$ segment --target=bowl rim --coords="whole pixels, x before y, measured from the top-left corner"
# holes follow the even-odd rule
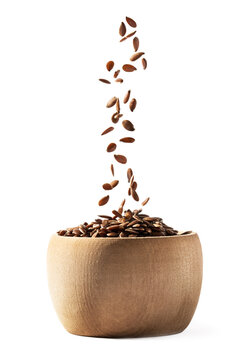
[[[86,239],[89,241],[102,240],[100,241],[115,240],[143,240],[156,239],[154,240],[172,239],[189,237],[194,236],[198,236],[198,234],[197,233],[192,231],[190,234],[181,235],[181,234],[172,235],[164,236],[154,236],[134,237],[118,237],[120,236],[114,237],[83,237],[67,236],[63,236],[56,233],[55,233],[51,236],[55,236],[58,238],[65,239],[80,240]]]

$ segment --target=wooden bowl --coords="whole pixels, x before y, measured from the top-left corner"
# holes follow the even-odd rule
[[[201,246],[197,233],[192,234],[163,237],[122,238],[83,238],[59,236],[55,234],[51,237],[48,249],[47,262],[49,287],[52,300],[59,318],[66,330],[77,335],[104,337],[123,337],[161,335],[175,334],[184,330],[191,321],[197,305],[201,289],[202,275],[202,255]]]

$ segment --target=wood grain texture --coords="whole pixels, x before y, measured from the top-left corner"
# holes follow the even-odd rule
[[[77,335],[108,337],[145,336],[174,334],[183,331],[189,324],[195,311],[200,294],[202,278],[202,255],[201,246],[197,233],[186,235],[162,237],[128,238],[78,238],[53,235],[50,240],[47,258],[49,289],[54,306],[60,320],[67,331]]]

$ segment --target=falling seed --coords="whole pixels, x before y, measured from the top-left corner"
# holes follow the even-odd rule
[[[123,79],[121,78],[119,78],[114,81],[116,82],[123,83]]]
[[[128,64],[124,64],[126,65],[123,65],[122,69],[126,72],[132,72],[138,69],[135,68],[137,67],[132,66],[134,65]]]
[[[121,42],[125,41],[127,38],[128,37],[124,37],[119,41]]]
[[[124,207],[126,200],[124,199],[121,203],[120,207]]]
[[[135,110],[137,103],[137,102],[135,98],[134,98],[130,101],[129,106],[130,110],[133,112]]]
[[[147,60],[144,58],[142,58],[142,64],[144,71],[147,67]]]
[[[106,190],[112,190],[112,188],[111,184],[107,183],[106,183],[102,185],[103,189]]]
[[[119,141],[126,143],[132,143],[136,140],[134,138],[130,137],[123,137],[125,138],[121,138]]]
[[[128,191],[128,196],[131,196],[131,188],[129,188]]]
[[[134,180],[134,175],[132,175],[130,181],[130,187],[132,187]]]
[[[98,205],[101,206],[105,205],[109,200],[109,195],[106,196],[99,200]]]
[[[134,131],[135,129],[133,124],[128,120],[123,120],[122,123],[123,127],[127,130],[130,131]]]
[[[113,114],[111,118],[112,122],[115,124],[120,120],[118,119],[124,115],[117,112]]]
[[[143,201],[141,205],[144,206],[147,204],[150,199],[150,197],[147,198]]]
[[[113,180],[110,184],[112,189],[116,187],[118,185],[119,181],[117,180]]]
[[[114,76],[114,78],[117,78],[120,72],[120,70],[116,70],[118,71],[115,71]]]
[[[114,156],[116,160],[117,161],[122,164],[126,164],[127,162],[127,158],[125,156],[121,155],[114,155]]]
[[[126,20],[129,25],[134,28],[138,26],[137,25],[135,21],[131,18],[130,17],[126,17]]]
[[[134,34],[135,36],[136,31],[135,31],[131,33],[126,36],[126,38],[129,38],[133,36]]]
[[[107,84],[111,84],[111,82],[105,79],[99,79],[99,81],[104,83]]]
[[[111,152],[115,151],[115,150],[117,146],[115,143],[110,143],[107,148],[107,152]]]
[[[114,127],[111,127],[107,128],[107,129],[103,131],[101,135],[104,135],[114,130]]]
[[[135,61],[141,57],[141,56],[145,54],[144,52],[136,52],[138,53],[134,53],[130,58],[131,61]]]
[[[114,176],[114,167],[112,163],[111,166],[112,167],[110,167],[112,175]]]
[[[116,102],[116,107],[117,113],[120,113],[120,104],[119,97]]]
[[[137,188],[137,183],[135,180],[132,184],[131,188],[134,190],[138,189]]]
[[[124,23],[122,21],[119,29],[119,32],[120,36],[124,36],[126,33],[126,27]]]
[[[112,61],[108,61],[106,65],[107,70],[110,71],[111,71],[114,66],[114,62]]]
[[[109,108],[115,105],[117,101],[117,97],[114,97],[110,99],[107,104],[106,107]]]
[[[125,105],[127,103],[130,97],[131,91],[132,90],[128,90],[128,91],[125,96],[123,102]]]
[[[131,194],[133,198],[135,201],[139,201],[139,197],[136,191],[131,188]]]
[[[133,173],[133,172],[131,168],[128,168],[127,173],[127,178],[129,183],[130,181],[131,177],[132,179]]]
[[[139,41],[138,37],[135,37],[133,40],[133,47],[136,53],[137,49],[138,51],[139,45]]]

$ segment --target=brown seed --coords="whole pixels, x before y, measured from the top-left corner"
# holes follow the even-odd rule
[[[135,129],[132,123],[128,120],[123,120],[122,123],[123,127],[127,130],[130,131],[134,131]]]
[[[109,195],[108,195],[104,197],[99,200],[98,205],[101,206],[105,205],[109,200]]]
[[[117,180],[113,180],[110,184],[112,189],[116,187],[118,185],[119,181]]]
[[[138,50],[139,46],[139,41],[138,37],[135,37],[133,40],[133,45],[135,52]]]
[[[138,182],[134,181],[131,187],[132,187],[133,190],[136,190],[137,188],[137,183]]]
[[[135,36],[136,31],[135,31],[131,33],[126,36],[126,39],[133,36],[134,34]]]
[[[125,41],[127,38],[128,37],[124,37],[119,41],[121,42]]]
[[[64,236],[66,232],[66,230],[61,230],[59,231],[58,232],[58,233],[60,236]]]
[[[117,97],[112,97],[108,102],[106,106],[108,108],[110,108],[115,105],[117,101]]]
[[[122,21],[120,25],[119,32],[120,36],[124,36],[126,33],[126,27],[124,23]]]
[[[122,69],[126,72],[132,72],[138,69],[135,68],[137,67],[132,66],[134,65],[128,64],[124,64],[126,65],[123,65]]]
[[[134,98],[130,101],[129,106],[130,110],[133,112],[135,110],[137,103],[137,102],[135,98]]]
[[[106,235],[109,237],[114,237],[118,236],[118,234],[114,232],[111,232]]]
[[[134,175],[132,175],[130,181],[130,186],[131,188],[134,181]]]
[[[101,135],[104,135],[112,131],[113,129],[114,131],[114,127],[111,127],[107,128],[107,129],[103,131]]]
[[[106,65],[107,70],[110,71],[111,71],[114,66],[114,62],[112,61],[108,61]]]
[[[120,113],[120,104],[119,97],[116,102],[116,107],[117,113]]]
[[[107,215],[98,215],[99,217],[110,220],[112,219],[112,217]]]
[[[120,207],[124,207],[126,200],[124,199],[121,203]]]
[[[126,164],[127,162],[127,158],[125,156],[121,155],[114,155],[114,156],[116,160],[117,161],[122,164]]]
[[[119,112],[117,112],[113,114],[111,118],[112,122],[116,124],[119,120],[119,118],[123,116],[124,115],[117,113]]]
[[[141,205],[143,206],[147,204],[150,199],[150,197],[147,198],[143,201]]]
[[[111,82],[105,79],[99,79],[99,81],[104,83],[107,84],[111,84]]]
[[[133,172],[131,168],[128,168],[127,173],[127,178],[129,183],[130,181],[131,177],[132,179],[133,173]]]
[[[114,167],[112,163],[111,166],[112,167],[110,167],[112,175],[114,176]]]
[[[115,143],[110,143],[107,147],[107,152],[111,152],[115,151],[115,150],[117,146]]]
[[[136,191],[132,189],[131,190],[131,194],[133,198],[135,201],[139,201],[139,197]]]
[[[116,216],[120,218],[122,218],[121,212],[120,214],[117,210],[113,210],[112,213]],[[118,224],[118,228],[122,228],[121,224],[120,227]]]
[[[144,58],[142,58],[142,64],[144,71],[147,67],[147,60]]]
[[[128,191],[128,196],[132,195],[131,194],[131,188],[129,188]]]
[[[130,137],[123,137],[125,138],[121,138],[119,141],[126,143],[132,143],[136,140],[134,138]]]
[[[116,82],[123,83],[123,79],[119,78],[114,81]]]
[[[103,189],[106,190],[112,190],[112,188],[111,184],[107,183],[106,183],[102,185]]]
[[[132,90],[128,90],[128,91],[124,97],[123,102],[125,105],[127,103],[130,97],[131,91]]]
[[[137,52],[139,53],[134,53],[130,58],[131,61],[135,61],[141,57],[141,56],[145,54],[144,52]]]
[[[137,25],[135,21],[131,18],[130,17],[126,17],[126,20],[129,25],[134,28],[138,26]]]
[[[114,76],[114,78],[117,78],[120,72],[120,70],[116,70],[118,71],[115,71]]]

